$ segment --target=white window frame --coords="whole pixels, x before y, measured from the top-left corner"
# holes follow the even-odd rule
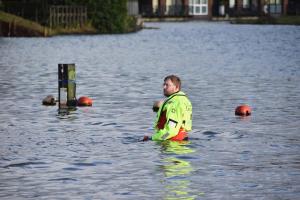
[[[243,0],[243,8],[250,8],[250,0]]]
[[[189,0],[189,14],[192,15],[208,15],[208,1],[210,0]],[[205,11],[202,10],[205,9]]]
[[[234,8],[235,6],[235,0],[229,0],[229,6],[230,8]]]

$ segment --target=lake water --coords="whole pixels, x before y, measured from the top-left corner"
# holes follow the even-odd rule
[[[233,25],[225,23],[195,22],[185,23],[149,23],[145,25],[159,29],[145,29],[137,33],[120,35],[73,36],[61,36],[49,38],[0,38],[0,199],[186,199],[282,199],[297,200],[300,195],[300,35],[300,26],[279,26]],[[143,136],[152,134],[155,115],[151,109],[154,101],[163,98],[162,91],[163,78],[170,74],[176,74],[181,77],[183,84],[182,90],[187,93],[193,104],[193,129],[188,142],[138,142]],[[68,115],[58,115],[57,106],[47,107],[41,104],[43,98],[50,94],[57,96],[57,67],[59,63],[75,63],[77,76],[77,97],[88,96],[93,99],[93,106],[80,108]],[[235,107],[244,103],[250,105],[253,111],[250,117],[238,117],[234,115]]]

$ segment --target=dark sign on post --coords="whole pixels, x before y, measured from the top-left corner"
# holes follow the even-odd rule
[[[59,106],[59,110],[67,110],[74,109],[76,106],[77,101],[76,98],[76,81],[75,64],[58,64],[58,94]]]

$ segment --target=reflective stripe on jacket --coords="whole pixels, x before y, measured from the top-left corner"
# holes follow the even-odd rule
[[[192,105],[190,101],[187,97],[183,92],[179,91],[179,92],[173,94],[166,99],[163,104],[159,109],[155,122],[154,126],[155,132],[152,137],[152,140],[166,140],[172,138],[178,134],[180,129],[186,131],[190,131],[192,128]]]

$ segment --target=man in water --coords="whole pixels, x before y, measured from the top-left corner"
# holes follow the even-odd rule
[[[163,90],[164,94],[167,98],[159,108],[157,114],[154,126],[155,132],[152,137],[144,136],[143,142],[150,139],[156,141],[169,140],[186,140],[188,136],[187,137],[187,132],[191,130],[192,126],[192,105],[190,101],[186,95],[181,90],[181,82],[180,78],[174,75],[171,75],[164,78]]]

